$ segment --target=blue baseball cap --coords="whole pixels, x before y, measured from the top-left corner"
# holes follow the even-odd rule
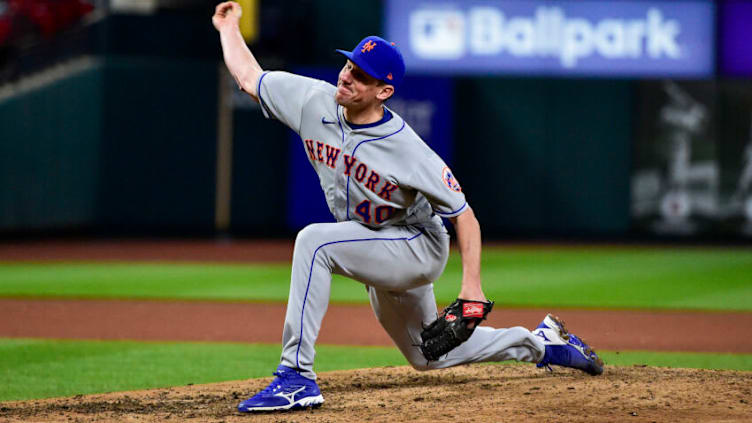
[[[393,42],[389,42],[377,36],[368,36],[359,42],[352,52],[339,49],[335,51],[344,55],[369,75],[387,84],[393,85],[396,89],[402,81],[405,71],[405,67],[404,60],[399,50]]]

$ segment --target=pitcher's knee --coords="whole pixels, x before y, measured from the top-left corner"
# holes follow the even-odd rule
[[[322,234],[324,233],[326,224],[318,223],[308,225],[300,231],[298,233],[295,242],[295,248],[313,246],[311,245],[315,243],[320,244],[322,239]]]

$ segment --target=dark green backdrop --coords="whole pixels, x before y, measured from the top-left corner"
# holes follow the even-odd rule
[[[102,105],[104,101],[103,84],[104,74],[102,65],[96,63],[90,69],[40,90],[32,90],[6,100],[0,100],[0,229],[7,231],[89,225],[98,218],[98,191],[101,185],[103,118]]]
[[[207,61],[123,58],[117,56],[97,61],[93,67],[45,87],[0,103],[0,229],[7,231],[103,227],[127,230],[135,228],[141,231],[169,228],[186,228],[191,231],[212,230],[214,217],[214,184],[216,148],[216,63]]]
[[[210,23],[210,3],[204,15],[164,11],[156,16],[112,16],[92,28],[90,40],[95,65],[72,77],[0,102],[0,233],[76,228],[101,233],[153,234],[166,231],[188,235],[211,232],[214,224],[217,116],[217,67],[221,57],[218,38]],[[633,135],[638,110],[635,104],[636,80],[508,78],[490,77],[456,78],[454,114],[455,171],[483,226],[485,238],[509,236],[622,236],[630,233],[630,178]],[[339,66],[341,59],[332,49],[353,47],[363,35],[380,32],[381,2],[282,0],[262,3],[261,18],[265,24],[253,49],[265,68],[286,69],[309,65]],[[285,223],[287,132],[279,123],[263,119],[259,110],[240,108],[234,112],[234,150],[232,184],[231,233],[246,235],[290,235]]]
[[[486,232],[492,234],[621,234],[629,228],[629,201],[631,102],[631,84],[625,81],[487,78],[460,79],[457,88],[455,135],[458,174],[469,201],[476,211]]]

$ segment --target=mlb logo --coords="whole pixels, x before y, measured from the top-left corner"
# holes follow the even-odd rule
[[[460,10],[424,9],[414,11],[409,18],[410,24],[410,45],[414,54],[422,59],[434,59],[449,60],[461,58],[465,53],[466,38],[465,23],[465,14]]]

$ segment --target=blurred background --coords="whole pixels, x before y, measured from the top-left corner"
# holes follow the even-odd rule
[[[403,0],[343,2],[332,0],[243,0],[242,32],[263,68],[286,70],[334,81],[343,61],[334,48],[352,49],[365,35],[376,34],[396,42],[405,56],[409,75],[404,87],[389,103],[452,166],[481,223],[485,239],[628,240],[676,240],[750,243],[752,234],[752,0],[645,0],[563,1],[445,0],[438,2]],[[281,238],[290,236],[307,223],[332,220],[298,137],[276,121],[264,119],[257,105],[236,89],[221,60],[221,47],[210,19],[217,1],[167,0],[0,0],[0,237],[8,239],[54,236],[155,236]]]

